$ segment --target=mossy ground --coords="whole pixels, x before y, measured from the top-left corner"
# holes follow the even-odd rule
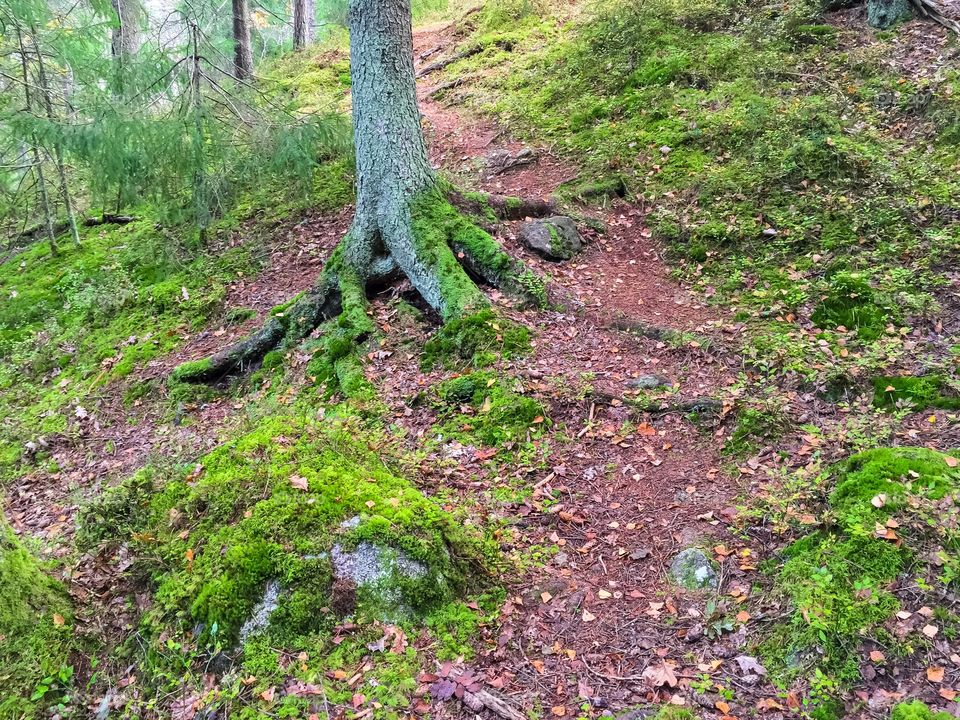
[[[815,3],[794,3],[759,8],[737,0],[657,1],[653,3],[609,2],[572,17],[562,8],[531,5],[511,26],[509,49],[491,42],[485,25],[468,19],[464,47],[486,38],[489,49],[444,70],[447,76],[466,80],[458,93],[473,105],[506,121],[517,131],[569,155],[584,169],[580,188],[567,188],[566,196],[588,201],[624,194],[640,196],[654,209],[648,221],[655,235],[672,248],[679,272],[719,302],[734,306],[753,327],[744,350],[751,363],[772,372],[822,382],[833,376],[876,374],[894,363],[912,360],[900,326],[932,321],[945,280],[942,271],[960,244],[957,219],[937,214],[934,208],[960,193],[957,145],[951,141],[960,112],[952,74],[925,80],[900,75],[883,60],[892,54],[893,38],[878,38],[863,46],[847,40],[848,28],[832,25]],[[890,132],[899,119],[922,128],[923,142]],[[930,98],[927,104],[911,105],[917,97]]]
[[[349,701],[352,690],[327,672],[350,667],[370,651],[365,646],[392,632],[387,649],[398,637],[386,619],[414,634],[423,623],[434,630],[441,657],[470,652],[470,635],[498,605],[492,572],[499,564],[495,546],[479,528],[470,529],[405,480],[394,440],[350,414],[329,414],[323,423],[293,418],[267,418],[248,434],[225,445],[176,474],[148,467],[86,511],[82,537],[88,543],[117,542],[129,539],[138,570],[153,587],[153,605],[141,621],[140,643],[130,643],[125,650],[144,669],[144,682],[164,687],[164,677],[181,663],[208,661],[222,651],[236,657],[238,676],[257,678],[253,687],[225,681],[211,701],[245,713],[266,707],[257,694],[293,678],[323,686],[331,702]],[[335,543],[350,549],[363,541],[391,548],[428,568],[421,578],[389,577],[375,587],[362,586],[346,616],[332,589],[330,551]],[[418,664],[416,651],[404,644],[375,658],[367,679],[378,678],[366,692],[369,699],[398,712],[407,704]],[[272,579],[280,584],[281,601],[266,629],[238,645],[238,633]],[[309,707],[310,698],[279,694],[270,711],[291,712]],[[475,609],[467,608],[460,598],[483,591]],[[282,660],[301,653],[310,658],[292,666]],[[357,626],[339,638],[345,621]],[[397,596],[405,610],[396,615]],[[389,604],[393,616],[382,616]]]
[[[65,590],[45,573],[37,559],[20,544],[4,521],[0,517],[0,683],[4,688],[0,696],[0,715],[7,717],[31,716],[56,707],[62,701],[68,702],[72,687],[71,651],[76,647],[70,602]]]
[[[539,437],[551,425],[545,406],[535,398],[516,392],[507,379],[500,379],[494,372],[473,372],[446,381],[437,387],[437,395],[441,402],[441,422],[435,429],[444,442],[456,440],[464,444],[476,444],[501,449]]]
[[[773,568],[775,587],[789,599],[793,618],[777,627],[762,648],[768,663],[785,681],[800,676],[817,679],[818,691],[829,695],[860,680],[861,643],[868,640],[880,642],[891,653],[910,654],[923,644],[923,638],[894,639],[889,627],[901,605],[901,599],[893,590],[898,579],[911,578],[921,587],[948,586],[955,581],[960,554],[960,540],[947,517],[956,516],[960,494],[960,473],[952,456],[920,448],[873,449],[859,454],[831,469],[826,477],[831,480],[825,508],[826,522],[822,528],[802,536],[786,548]]]

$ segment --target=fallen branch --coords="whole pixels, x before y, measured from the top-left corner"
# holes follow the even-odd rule
[[[478,712],[485,708],[489,710],[505,720],[527,720],[526,716],[500,698],[485,690],[481,690],[474,693],[468,691],[464,692],[463,703],[473,711]]]
[[[120,215],[107,213],[101,215],[85,218],[81,224],[86,227],[93,227],[110,224],[124,225],[139,220],[137,216]],[[46,233],[47,229],[45,223],[39,223],[23,230],[14,239],[15,244],[20,245],[33,240]],[[55,235],[59,235],[69,230],[69,222],[65,220],[56,222],[53,227]]]
[[[445,68],[450,65],[478,54],[484,49],[479,45],[475,45],[463,51],[436,61],[424,67],[415,75],[419,79]]]

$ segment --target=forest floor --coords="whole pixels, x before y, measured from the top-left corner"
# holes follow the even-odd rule
[[[409,287],[392,288],[373,299],[372,314],[383,336],[363,365],[386,407],[384,419],[401,428],[407,449],[418,457],[417,487],[471,518],[495,519],[509,526],[502,548],[517,560],[495,612],[483,616],[464,656],[440,660],[428,635],[416,637],[418,672],[405,713],[443,717],[474,717],[463,692],[487,687],[515,710],[531,716],[586,717],[646,704],[686,706],[703,718],[797,716],[830,690],[809,678],[775,683],[756,649],[771,628],[796,613],[760,567],[783,548],[785,519],[816,526],[809,494],[796,493],[786,478],[821,469],[882,437],[890,444],[948,450],[960,446],[960,425],[952,408],[920,409],[888,419],[871,414],[869,397],[842,405],[752,368],[741,347],[750,328],[727,306],[677,279],[652,228],[651,205],[616,197],[595,205],[562,209],[601,223],[605,231],[585,230],[586,250],[568,263],[551,263],[530,252],[516,239],[521,220],[496,227],[497,240],[550,280],[554,310],[517,309],[508,297],[489,291],[499,313],[533,329],[533,353],[496,363],[496,377],[547,408],[547,414],[506,452],[456,441],[432,442],[441,417],[421,396],[457,374],[420,368],[416,357],[435,327],[403,321],[396,301],[415,295]],[[288,352],[284,376],[256,387],[171,403],[165,380],[180,362],[205,356],[256,327],[277,306],[310,286],[350,223],[348,208],[329,214],[310,212],[279,225],[267,240],[268,252],[260,273],[228,283],[223,305],[253,310],[241,323],[213,322],[198,330],[180,330],[178,350],[143,363],[126,379],[106,385],[70,419],[70,429],[49,446],[55,465],[39,465],[7,485],[5,513],[13,529],[49,558],[64,561],[80,632],[122,642],[151,603],[150,592],[129,572],[134,561],[126,542],[73,553],[77,510],[141,467],[183,465],[310,394],[309,412],[322,418],[325,406],[307,375],[308,353]],[[432,163],[465,188],[525,197],[548,197],[584,170],[545,146],[518,142],[505,127],[433,92],[443,79],[429,76],[420,82],[420,100]],[[890,633],[901,639],[926,634],[922,652],[895,653],[869,639],[852,641],[862,675],[849,701],[859,715],[885,718],[896,701],[916,698],[959,714],[960,660],[956,648],[956,599],[947,595],[937,617],[911,585]],[[786,399],[788,421],[775,433],[754,427],[748,452],[729,452],[744,424],[735,409],[744,400],[772,395]],[[710,555],[719,576],[716,590],[684,591],[670,580],[667,569],[679,550],[700,546]],[[322,706],[333,717],[380,717],[359,691],[370,662],[364,657],[345,670],[352,702]],[[454,24],[422,28],[414,35],[419,67],[456,47]],[[106,705],[121,708],[134,691],[139,668],[115,668]],[[187,684],[161,716],[194,717],[201,697]],[[504,171],[490,168],[488,158],[532,149],[533,161]],[[267,714],[275,690],[257,685],[241,701]],[[654,374],[668,378],[669,386],[651,394],[632,390],[630,380]],[[698,398],[716,402],[706,413],[671,409]],[[636,412],[631,399],[662,403],[666,411]],[[152,391],[130,402],[133,387],[149,387]],[[926,632],[931,622],[944,628],[938,637]],[[202,673],[207,691],[219,680]]]

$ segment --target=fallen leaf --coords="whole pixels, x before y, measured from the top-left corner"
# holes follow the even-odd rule
[[[926,674],[928,681],[935,683],[939,683],[943,682],[945,672],[943,667],[927,667]]]
[[[652,665],[646,668],[641,676],[650,683],[654,687],[664,687],[662,686],[676,687],[678,682],[675,674],[670,666],[665,663],[658,665]]]
[[[65,620],[63,616],[57,613],[54,613],[52,618],[55,626],[64,626]]]
[[[928,624],[922,628],[922,633],[927,637],[932,639],[938,634],[939,628],[935,626]]]
[[[879,663],[885,662],[885,656],[883,652],[876,650],[870,651],[869,657],[872,662]]]
[[[306,478],[298,475],[293,475],[290,479],[290,483],[293,488],[303,491],[308,491],[308,482]]]
[[[274,699],[275,693],[275,687],[271,687],[266,690],[260,693],[260,696],[263,701],[267,703],[272,703]]]
[[[584,610],[582,616],[583,622],[591,622],[597,619],[596,616],[591,613],[587,610]]]
[[[560,717],[564,717],[566,714],[566,707],[561,705],[551,707],[551,713],[555,716]]]
[[[744,674],[754,674],[763,676],[767,674],[767,671],[754,657],[742,655],[735,658],[735,660]]]

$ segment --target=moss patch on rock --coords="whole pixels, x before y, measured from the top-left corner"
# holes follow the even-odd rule
[[[150,467],[121,485],[85,514],[84,533],[89,542],[128,540],[136,558],[135,571],[149,578],[154,589],[152,607],[143,617],[140,636],[150,643],[149,655],[174,642],[190,656],[176,662],[208,662],[222,650],[236,656],[243,676],[283,678],[285,665],[272,657],[267,648],[283,648],[292,653],[324,649],[324,668],[337,661],[329,642],[348,618],[367,643],[392,623],[411,630],[429,624],[434,615],[451,619],[451,609],[467,592],[492,587],[491,570],[499,565],[496,544],[477,530],[453,517],[405,478],[399,453],[391,437],[364,425],[355,415],[330,413],[323,423],[286,417],[266,418],[251,432],[203,456],[196,465],[172,473]],[[167,656],[162,671],[144,682],[165,683]]]
[[[767,664],[783,679],[819,672],[838,687],[849,686],[860,678],[858,647],[865,639],[890,640],[886,626],[901,605],[890,584],[909,573],[921,585],[948,584],[956,578],[960,537],[950,526],[959,512],[960,476],[955,458],[935,451],[918,448],[880,448],[856,455],[831,469],[835,482],[824,510],[825,527],[800,538],[787,547],[774,571],[776,588],[787,598],[793,611],[791,619],[778,627],[762,647]]]

